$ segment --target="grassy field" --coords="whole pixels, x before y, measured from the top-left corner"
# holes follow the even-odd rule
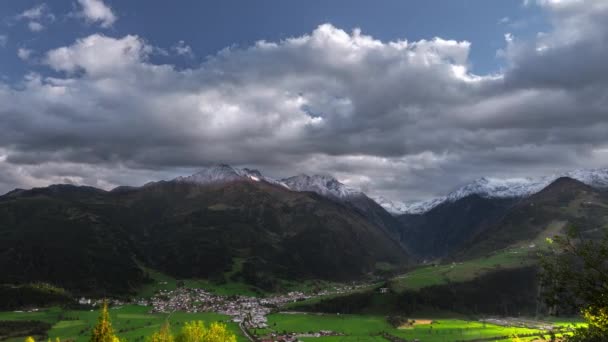
[[[429,265],[418,268],[404,275],[393,278],[389,284],[392,290],[399,292],[406,290],[416,290],[428,286],[445,284],[451,282],[462,282],[471,280],[483,274],[499,269],[516,268],[534,264],[537,250],[528,246],[522,246],[501,251],[487,257],[449,264],[439,265]]]
[[[506,336],[528,334],[541,335],[541,330],[515,327],[505,327],[460,319],[441,318],[434,320],[432,324],[425,324],[403,329],[397,329],[388,324],[385,316],[373,315],[331,315],[309,314],[273,314],[268,317],[270,330],[305,333],[329,330],[344,334],[344,336],[313,338],[300,338],[304,341],[332,342],[345,341],[387,341],[378,334],[384,332],[406,339],[418,339],[426,342],[453,341],[457,340],[465,341],[483,338],[489,339],[496,338],[496,341],[510,341],[500,338]],[[160,327],[167,317],[175,334],[185,322],[193,320],[202,320],[208,323],[216,321],[226,321],[228,316],[211,313],[189,313],[177,312],[170,315],[148,313],[149,308],[138,306],[126,306],[110,310],[113,327],[119,336],[131,342],[142,341]],[[88,341],[91,328],[95,323],[98,316],[98,311],[65,311],[57,308],[28,313],[10,312],[0,312],[0,320],[38,320],[52,323],[53,327],[48,333],[50,338],[59,337],[63,340],[70,339],[76,342]],[[239,342],[246,341],[237,324],[228,322],[227,327],[237,335]],[[566,321],[554,321],[560,325],[569,326],[574,322]],[[19,342],[24,338],[13,338],[7,342]],[[532,339],[527,337],[522,339],[526,341]]]
[[[378,334],[385,332],[406,339],[418,339],[426,342],[453,341],[461,341],[498,338],[495,341],[499,341],[505,336],[535,334],[538,338],[542,331],[533,329],[514,327],[506,327],[478,322],[453,319],[443,319],[435,320],[432,324],[416,325],[412,328],[398,329],[389,325],[384,316],[341,315],[274,314],[269,317],[270,327],[279,332],[283,331],[304,333],[312,331],[329,330],[345,334],[345,336],[338,336],[315,338],[300,338],[305,341],[333,342],[344,341],[387,341]],[[523,338],[527,340],[532,338]]]
[[[168,316],[172,328],[175,333],[180,329],[184,322],[194,320],[201,320],[207,323],[218,321],[227,321],[230,317],[213,313],[189,313],[177,312],[170,315],[164,314],[148,314],[149,308],[129,305],[122,307],[109,309],[113,326],[118,336],[131,342],[143,340],[157,330]],[[54,324],[47,336],[51,338],[59,337],[63,340],[70,339],[76,342],[83,342],[88,341],[91,328],[96,322],[98,315],[98,311],[65,311],[58,308],[54,308],[43,311],[22,313],[12,312],[0,312],[0,320],[39,320]],[[239,342],[248,340],[242,334],[237,323],[227,323],[228,328],[236,334]],[[9,342],[23,341],[19,339],[13,339]]]

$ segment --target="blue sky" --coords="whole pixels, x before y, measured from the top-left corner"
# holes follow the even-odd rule
[[[582,168],[608,167],[608,64],[608,2],[604,0],[534,0],[500,1],[475,0],[375,1],[232,1],[4,0],[0,4],[0,191],[59,183],[85,184],[107,189],[120,185],[140,185],[150,181],[175,177],[218,163],[257,168],[273,178],[303,173],[331,174],[349,185],[392,200],[409,201],[439,196],[479,177],[511,178],[542,176]]]
[[[544,17],[538,7],[524,6],[521,0],[497,1],[472,0],[466,1],[431,0],[427,1],[383,1],[376,3],[361,0],[311,1],[240,1],[232,0],[210,1],[185,0],[175,1],[146,1],[144,6],[141,1],[106,1],[119,19],[110,27],[105,29],[93,24],[87,24],[71,15],[79,8],[75,0],[60,0],[48,2],[49,11],[57,18],[51,23],[45,24],[45,29],[39,32],[32,32],[28,29],[27,20],[16,20],[15,16],[44,2],[36,0],[9,1],[0,2],[0,9],[4,22],[0,34],[8,36],[7,44],[0,52],[0,74],[16,81],[33,66],[24,64],[17,56],[17,48],[24,48],[36,51],[46,51],[58,46],[68,45],[76,39],[97,32],[116,37],[133,34],[143,37],[152,45],[168,48],[182,40],[191,47],[197,59],[159,58],[159,62],[170,62],[177,65],[190,66],[228,46],[248,46],[259,40],[275,41],[308,33],[320,24],[329,23],[344,30],[350,31],[355,28],[361,28],[365,33],[382,40],[406,39],[411,41],[441,37],[446,39],[465,40],[472,42],[470,62],[473,72],[483,74],[497,71],[505,62],[496,56],[496,51],[504,47],[504,35],[509,32],[522,36],[532,35],[547,28]]]

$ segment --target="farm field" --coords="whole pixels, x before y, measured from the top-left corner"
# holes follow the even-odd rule
[[[394,278],[390,281],[389,285],[392,290],[396,292],[402,292],[406,290],[417,290],[428,286],[441,285],[451,282],[463,282],[471,280],[483,274],[500,269],[516,268],[530,265],[535,262],[535,254],[536,250],[527,246],[513,248],[507,249],[486,257],[449,264],[423,266],[405,274]]]
[[[212,313],[192,313],[176,312],[170,315],[164,314],[150,314],[148,307],[128,305],[122,307],[109,309],[113,327],[118,336],[131,342],[138,341],[144,341],[146,337],[158,330],[168,316],[173,331],[177,333],[184,322],[194,320],[201,320],[208,324],[217,321],[227,321],[230,317],[224,315]],[[0,320],[39,320],[54,324],[47,335],[53,339],[59,336],[63,341],[68,339],[78,342],[84,342],[89,340],[91,326],[95,325],[98,315],[98,310],[88,311],[77,310],[79,311],[64,310],[57,308],[53,308],[37,312],[0,312]],[[236,323],[231,322],[226,324],[232,332],[236,334],[239,342],[247,341]],[[9,340],[9,342],[23,341],[23,337]]]
[[[336,342],[343,341],[387,341],[380,334],[385,332],[391,335],[407,339],[418,339],[426,342],[455,341],[461,341],[496,338],[496,341],[510,341],[504,336],[521,335],[533,335],[537,337],[544,332],[537,329],[514,327],[507,327],[486,323],[453,319],[444,319],[434,320],[432,324],[421,324],[410,328],[398,329],[390,325],[383,316],[341,315],[295,314],[274,314],[269,316],[269,322],[270,328],[278,332],[286,331],[304,333],[312,331],[329,330],[344,334],[344,336],[308,337],[302,337],[302,341]],[[522,337],[522,340],[530,340],[534,337]]]
[[[431,342],[448,341],[464,341],[484,338],[497,341],[511,341],[504,336],[521,335],[533,335],[537,337],[543,333],[543,330],[515,327],[506,327],[482,322],[445,318],[438,319],[408,328],[395,328],[386,321],[386,317],[377,315],[343,315],[297,314],[277,313],[268,316],[269,329],[280,333],[284,331],[297,333],[318,332],[322,330],[330,330],[345,335],[341,336],[311,337],[300,337],[302,341],[334,342],[343,341],[387,341],[379,335],[384,332],[397,337]],[[216,321],[226,321],[228,316],[212,313],[192,313],[176,312],[170,315],[164,314],[150,314],[147,307],[129,305],[109,310],[113,326],[119,337],[124,338],[129,341],[141,341],[158,329],[167,317],[175,334],[185,321],[202,320],[208,323]],[[51,338],[59,337],[63,340],[70,339],[76,342],[88,341],[90,329],[95,323],[98,315],[98,311],[75,311],[52,308],[37,312],[0,312],[0,320],[39,320],[54,324],[47,335]],[[236,323],[227,323],[228,328],[236,334],[239,342],[247,341]],[[562,326],[568,326],[575,322],[561,320],[552,323]],[[12,338],[8,342],[20,342],[24,338]],[[533,336],[522,336],[523,341],[532,340]]]

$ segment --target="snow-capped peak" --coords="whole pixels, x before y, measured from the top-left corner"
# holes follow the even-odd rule
[[[452,202],[474,194],[488,198],[511,198],[526,197],[535,194],[543,189],[560,177],[568,177],[579,181],[595,188],[604,189],[608,189],[608,168],[602,168],[604,169],[576,170],[564,173],[541,177],[533,178],[528,177],[524,178],[499,178],[483,177],[461,187],[445,196],[423,201],[407,203],[391,201],[383,198],[373,198],[388,211],[394,214],[420,214],[426,212],[447,201]]]
[[[371,198],[377,203],[382,206],[385,210],[394,215],[407,214],[421,214],[430,210],[443,202],[447,199],[444,197],[435,198],[423,201],[404,202],[394,201],[385,198],[380,196],[375,196]]]
[[[280,180],[284,183],[293,191],[307,191],[314,192],[323,196],[341,199],[364,195],[363,193],[340,182],[336,179],[330,176],[322,175],[313,175],[311,176],[302,174],[297,176],[287,178]]]
[[[174,179],[175,182],[179,182],[201,184],[218,184],[236,181],[249,180],[258,182],[263,181],[274,184],[286,186],[280,182],[269,177],[265,177],[258,170],[245,168],[235,168],[229,165],[223,164],[213,165],[202,169],[198,172],[190,176],[178,177]]]

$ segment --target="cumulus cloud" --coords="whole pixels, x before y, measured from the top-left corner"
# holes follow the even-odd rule
[[[41,31],[45,29],[44,25],[41,24],[33,21],[28,23],[28,28],[33,32],[37,32]]]
[[[27,21],[27,25],[30,31],[34,32],[38,32],[44,30],[46,26],[42,23],[51,23],[55,21],[56,17],[51,11],[49,7],[45,2],[41,4],[33,7],[24,11],[16,16],[15,19],[20,20]]]
[[[194,57],[194,55],[191,47],[188,45],[182,40],[175,45],[171,48],[175,51],[175,53],[181,56],[185,56],[190,58]]]
[[[111,27],[117,19],[117,17],[109,6],[105,4],[102,0],[78,0],[79,5],[81,6],[81,11],[77,14],[90,23],[96,23],[105,28]]]
[[[226,48],[196,68],[184,69],[152,63],[150,56],[157,49],[138,36],[111,37],[95,34],[47,52],[43,60],[54,76],[29,74],[19,87],[0,86],[0,124],[0,167],[8,169],[4,175],[16,175],[14,184],[36,184],[64,179],[74,182],[107,187],[117,184],[142,184],[149,180],[190,172],[201,166],[218,162],[257,167],[276,177],[303,172],[330,173],[349,184],[374,194],[402,200],[417,199],[439,194],[473,178],[483,176],[528,176],[579,167],[602,167],[608,150],[607,83],[605,64],[597,63],[606,54],[607,13],[600,2],[591,1],[594,11],[574,3],[568,7],[550,2],[539,3],[553,20],[554,29],[527,42],[511,36],[503,53],[508,65],[500,74],[476,75],[469,70],[470,42],[440,39],[381,41],[359,31],[347,32],[326,23],[308,34],[275,42],[261,41],[247,48]]]
[[[18,19],[37,20],[47,18],[51,20],[55,19],[54,15],[51,13],[49,8],[46,3],[41,3],[43,4],[38,5],[26,10],[17,16]]]
[[[19,48],[17,51],[17,56],[22,60],[28,60],[33,52],[31,49],[23,48]]]

